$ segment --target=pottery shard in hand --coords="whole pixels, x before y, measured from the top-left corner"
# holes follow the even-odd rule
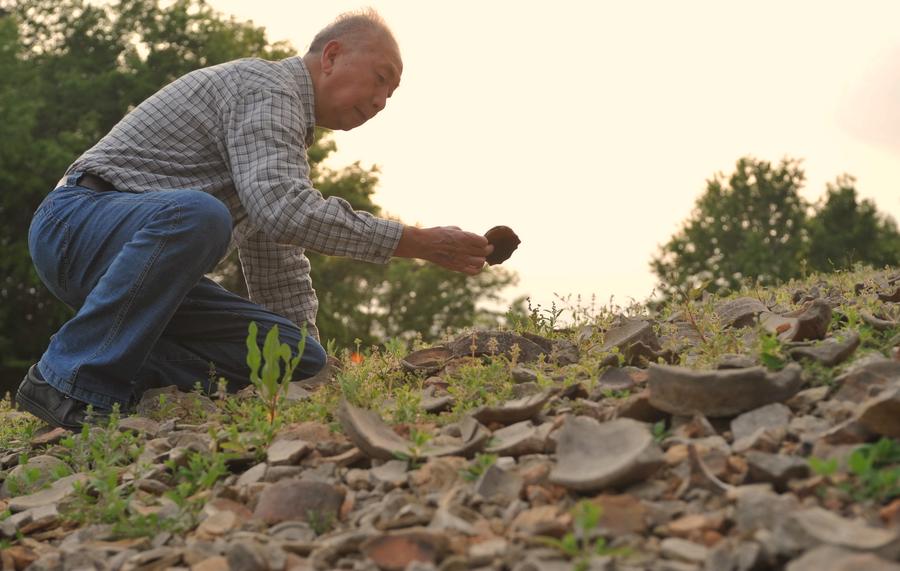
[[[496,226],[487,231],[485,237],[494,248],[493,252],[485,258],[489,265],[499,264],[508,259],[517,248],[521,242],[517,235],[508,226]]]

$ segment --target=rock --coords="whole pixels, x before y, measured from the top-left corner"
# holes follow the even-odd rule
[[[531,421],[523,421],[495,431],[492,435],[490,443],[486,451],[493,454],[516,457],[529,454],[538,454],[544,452],[549,434],[552,425],[535,426]]]
[[[798,364],[790,364],[782,371],[770,374],[762,367],[735,370],[715,371],[701,371],[672,366],[651,364],[649,368],[649,402],[653,407],[669,413],[688,416],[699,413],[709,417],[732,416],[774,402],[785,401],[796,393],[802,385],[801,368]]]
[[[545,350],[534,342],[524,337],[508,331],[480,331],[460,336],[448,346],[455,357],[461,357],[472,356],[477,357],[502,355],[511,359],[514,345],[519,347],[517,361],[519,363],[528,363],[537,360],[541,354],[546,354]]]
[[[795,316],[789,314],[779,315],[772,313],[763,313],[759,319],[765,329],[776,335],[783,341],[792,342],[824,339],[831,321],[832,311],[828,303],[820,299],[816,299],[810,303],[807,308]]]
[[[757,299],[748,297],[741,297],[734,299],[721,302],[715,305],[714,312],[718,315],[721,325],[725,327],[738,328],[747,327],[755,324],[757,315],[768,311],[767,307]]]
[[[71,431],[59,427],[53,428],[32,438],[30,442],[31,446],[36,448],[44,446],[57,444],[64,438],[71,435]]]
[[[75,482],[83,484],[88,481],[87,475],[79,473],[64,477],[54,482],[50,488],[39,491],[32,494],[17,497],[10,500],[8,508],[11,512],[15,513],[50,504],[58,504],[69,496],[74,493]]]
[[[494,226],[486,232],[485,237],[490,244],[494,246],[494,250],[486,258],[487,264],[492,265],[499,264],[508,259],[517,248],[521,241],[512,229],[506,226]]]
[[[900,564],[884,560],[870,553],[861,553],[829,545],[822,545],[807,552],[802,556],[790,562],[786,567],[786,571],[900,571]]]
[[[615,418],[627,418],[648,423],[654,423],[666,418],[667,414],[663,411],[653,406],[650,401],[650,393],[649,389],[645,389],[638,393],[630,395],[618,401],[616,405]]]
[[[590,501],[601,509],[601,513],[598,527],[606,535],[616,536],[633,533],[644,533],[648,528],[649,508],[638,498],[629,494],[619,495],[599,495]]]
[[[205,559],[191,566],[189,571],[230,571],[230,567],[227,558],[223,556],[214,556]]]
[[[821,508],[811,508],[790,514],[781,526],[780,535],[792,544],[802,549],[808,549],[824,544],[858,551],[869,552],[891,559],[900,554],[900,539],[895,532],[870,526],[861,521],[849,520]]]
[[[567,515],[561,515],[558,507],[554,505],[545,505],[521,511],[514,519],[508,528],[513,531],[528,537],[543,535],[554,537],[560,537],[568,531],[571,518]]]
[[[494,464],[487,468],[474,484],[475,492],[483,497],[496,503],[501,503],[506,504],[519,498],[523,485],[523,479],[516,473],[512,471],[503,469]]]
[[[794,456],[787,456],[779,454],[772,454],[750,450],[746,455],[750,476],[753,482],[765,482],[772,483],[775,488],[782,491],[786,489],[788,480],[806,478],[810,472],[808,463],[805,459]]]
[[[392,488],[400,487],[406,484],[408,476],[407,472],[408,468],[406,461],[398,460],[391,460],[370,470],[369,472],[371,480],[376,484],[380,483],[384,483],[388,485]]]
[[[798,509],[799,503],[796,497],[790,494],[777,494],[772,491],[769,486],[755,485],[737,487],[732,494],[736,498],[734,519],[736,528],[739,533],[749,535],[758,530],[773,530]]]
[[[480,422],[486,424],[494,423],[511,424],[530,419],[540,411],[551,397],[551,391],[545,391],[538,394],[514,400],[507,401],[497,406],[481,406],[470,414]]]
[[[735,369],[742,369],[756,366],[758,364],[755,359],[753,359],[745,355],[723,355],[719,360],[716,366],[716,368],[720,370]]]
[[[860,341],[860,335],[855,331],[850,333],[848,337],[842,341],[832,338],[827,339],[817,345],[810,347],[800,347],[790,350],[790,355],[796,360],[800,360],[804,358],[810,359],[829,367],[835,366],[847,360],[853,353],[859,345]]]
[[[900,382],[900,362],[886,358],[878,354],[861,358],[853,363],[850,369],[835,379],[836,384],[840,387],[833,397],[836,400],[843,400],[855,402],[861,402],[870,396],[874,396],[873,391],[879,391],[889,385]]]
[[[290,465],[297,464],[299,460],[310,452],[311,446],[306,442],[302,440],[274,440],[267,450],[267,463],[273,466]]]
[[[160,431],[160,423],[152,419],[140,416],[128,416],[120,420],[117,428],[121,431],[129,431],[152,439],[159,435]]]
[[[447,537],[440,533],[420,528],[388,533],[370,538],[361,545],[360,549],[363,554],[375,563],[380,570],[387,571],[404,571],[413,562],[422,562],[436,564],[448,548]]]
[[[390,460],[403,455],[408,455],[414,445],[397,434],[374,412],[353,406],[346,401],[342,401],[337,413],[346,434],[356,446],[370,457],[383,460]],[[466,417],[460,424],[461,437],[453,444],[427,446],[421,457],[447,456],[452,455],[471,456],[482,449],[490,436],[489,432],[479,423],[471,417]]]
[[[270,525],[289,520],[298,520],[323,524],[329,520],[336,521],[344,498],[344,492],[328,484],[312,481],[292,479],[285,479],[269,486],[261,493],[253,516]]]
[[[670,537],[662,540],[660,544],[660,552],[663,557],[685,561],[693,563],[701,563],[705,561],[708,555],[708,550],[705,546],[689,541],[683,539]]]
[[[143,417],[151,417],[164,411],[168,417],[181,418],[189,418],[195,416],[199,412],[211,414],[218,410],[214,402],[208,397],[194,393],[188,393],[180,391],[177,386],[171,385],[166,387],[156,388],[151,388],[145,391],[135,409],[136,415]],[[161,406],[161,395],[165,403],[165,412]]]
[[[537,381],[538,376],[536,371],[518,365],[510,369],[510,375],[514,383],[529,383]]]
[[[28,460],[26,464],[16,466],[9,473],[0,488],[0,498],[7,498],[14,495],[21,495],[33,492],[41,489],[55,477],[59,475],[70,474],[72,470],[65,462],[53,456],[47,455],[38,455]],[[36,479],[33,479],[26,474],[36,474]]]
[[[456,402],[453,396],[444,390],[432,385],[424,388],[421,394],[420,404],[423,410],[429,413],[436,414],[451,409]]]
[[[413,372],[417,372],[426,376],[434,374],[441,370],[444,366],[454,355],[452,351],[447,347],[443,346],[437,346],[420,350],[411,353],[401,360],[401,364],[406,371]]]
[[[621,319],[606,332],[603,344],[594,352],[603,353],[609,353],[615,351],[624,356],[625,364],[634,364],[639,363],[639,357],[643,356],[649,360],[655,360],[656,352],[660,350],[659,341],[649,321],[638,319],[626,319]]]
[[[860,424],[873,433],[894,438],[900,438],[900,387],[895,386],[862,403],[860,407],[858,420]]]
[[[240,476],[237,481],[237,486],[246,486],[263,481],[267,468],[267,464],[263,462],[255,465]]]
[[[611,392],[626,391],[634,389],[636,385],[635,381],[624,368],[616,367],[609,367],[601,374],[590,393],[590,400],[599,401]]]
[[[734,440],[737,441],[752,434],[761,428],[770,429],[786,429],[790,421],[792,414],[790,409],[786,406],[780,403],[772,403],[747,412],[740,415],[731,421],[731,428]]]
[[[900,322],[889,320],[881,319],[866,311],[860,311],[860,316],[864,322],[879,331],[885,331],[898,326]]]
[[[225,554],[228,566],[232,570],[253,571],[268,571],[269,567],[266,558],[263,547],[255,542],[247,540],[239,540],[229,544]]]
[[[576,491],[589,492],[624,485],[652,475],[663,463],[662,453],[645,425],[630,419],[618,419],[602,424],[588,417],[567,417],[557,439],[557,463],[549,475],[550,481]]]

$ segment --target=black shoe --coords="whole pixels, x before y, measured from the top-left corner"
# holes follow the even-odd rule
[[[71,430],[79,430],[85,424],[100,424],[108,418],[108,413],[93,411],[89,415],[87,410],[88,404],[70,397],[53,387],[43,379],[35,364],[29,370],[19,387],[16,396],[16,401],[20,409],[30,413],[54,427],[59,427]]]

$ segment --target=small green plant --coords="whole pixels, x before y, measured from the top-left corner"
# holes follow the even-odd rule
[[[481,477],[497,460],[497,455],[495,454],[478,453],[470,464],[465,468],[460,470],[460,474],[463,479],[467,481],[474,481]]]
[[[422,463],[424,454],[427,449],[427,444],[431,441],[433,437],[430,433],[413,428],[410,432],[410,444],[405,452],[395,452],[395,456],[401,460],[407,461],[412,468],[418,467]]]
[[[759,358],[763,365],[772,370],[780,370],[786,366],[788,359],[783,350],[783,345],[776,335],[762,330],[759,337]]]
[[[304,324],[296,356],[292,358],[290,347],[285,343],[280,342],[278,326],[274,325],[267,334],[261,352],[258,346],[257,339],[258,328],[256,322],[250,322],[246,343],[248,352],[246,361],[250,369],[251,381],[268,407],[269,420],[270,424],[274,424],[281,404],[286,393],[294,371],[299,364],[305,349],[307,332]]]
[[[852,452],[847,463],[848,471],[847,478],[838,483],[838,487],[844,490],[856,501],[872,500],[878,502],[884,502],[900,496],[900,443],[893,439],[885,437],[874,443],[862,445]],[[810,467],[814,473],[829,479],[838,473],[838,459],[825,460],[813,457],[808,460]]]
[[[838,460],[834,458],[826,460],[815,457],[809,457],[808,462],[811,470],[817,475],[825,477],[829,477],[833,475],[837,472],[838,464]]]
[[[652,425],[651,432],[653,438],[656,443],[660,443],[670,436],[670,431],[667,427],[666,420],[660,420]]]
[[[546,545],[557,549],[570,559],[574,560],[574,570],[579,571],[587,571],[590,565],[590,561],[593,556],[611,556],[628,554],[628,550],[624,548],[610,548],[607,544],[606,539],[598,534],[597,530],[602,514],[602,509],[589,500],[580,500],[571,511],[573,518],[573,530],[565,535],[560,539],[542,536],[538,539]]]
[[[337,515],[332,511],[323,512],[316,510],[308,510],[306,515],[307,517],[307,522],[312,530],[318,535],[321,535],[333,529],[337,519]]]
[[[900,443],[893,439],[884,437],[875,443],[863,445],[852,452],[848,460],[848,466],[851,472],[856,478],[856,484],[851,492],[857,500],[872,499],[880,502],[888,500],[900,495]]]

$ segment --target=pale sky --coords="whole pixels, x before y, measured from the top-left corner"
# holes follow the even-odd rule
[[[335,133],[339,151],[330,165],[337,167],[358,160],[365,165],[377,164],[383,170],[375,201],[405,222],[424,226],[455,225],[481,234],[498,223],[513,227],[523,242],[506,266],[520,275],[520,285],[507,293],[508,300],[525,293],[547,308],[556,294],[643,302],[656,282],[648,266],[652,255],[679,229],[713,172],[732,172],[736,159],[747,154],[775,162],[785,156],[803,158],[808,179],[803,196],[812,202],[824,194],[826,182],[845,172],[856,176],[861,197],[874,199],[879,209],[900,220],[900,2],[731,2],[711,1],[597,2],[558,0],[551,2],[464,0],[445,2],[395,0],[306,2],[265,0],[210,0],[212,7],[267,28],[270,41],[287,40],[302,54],[315,33],[341,11],[368,6],[376,7],[395,32],[405,61],[401,85],[381,114],[355,131]]]

